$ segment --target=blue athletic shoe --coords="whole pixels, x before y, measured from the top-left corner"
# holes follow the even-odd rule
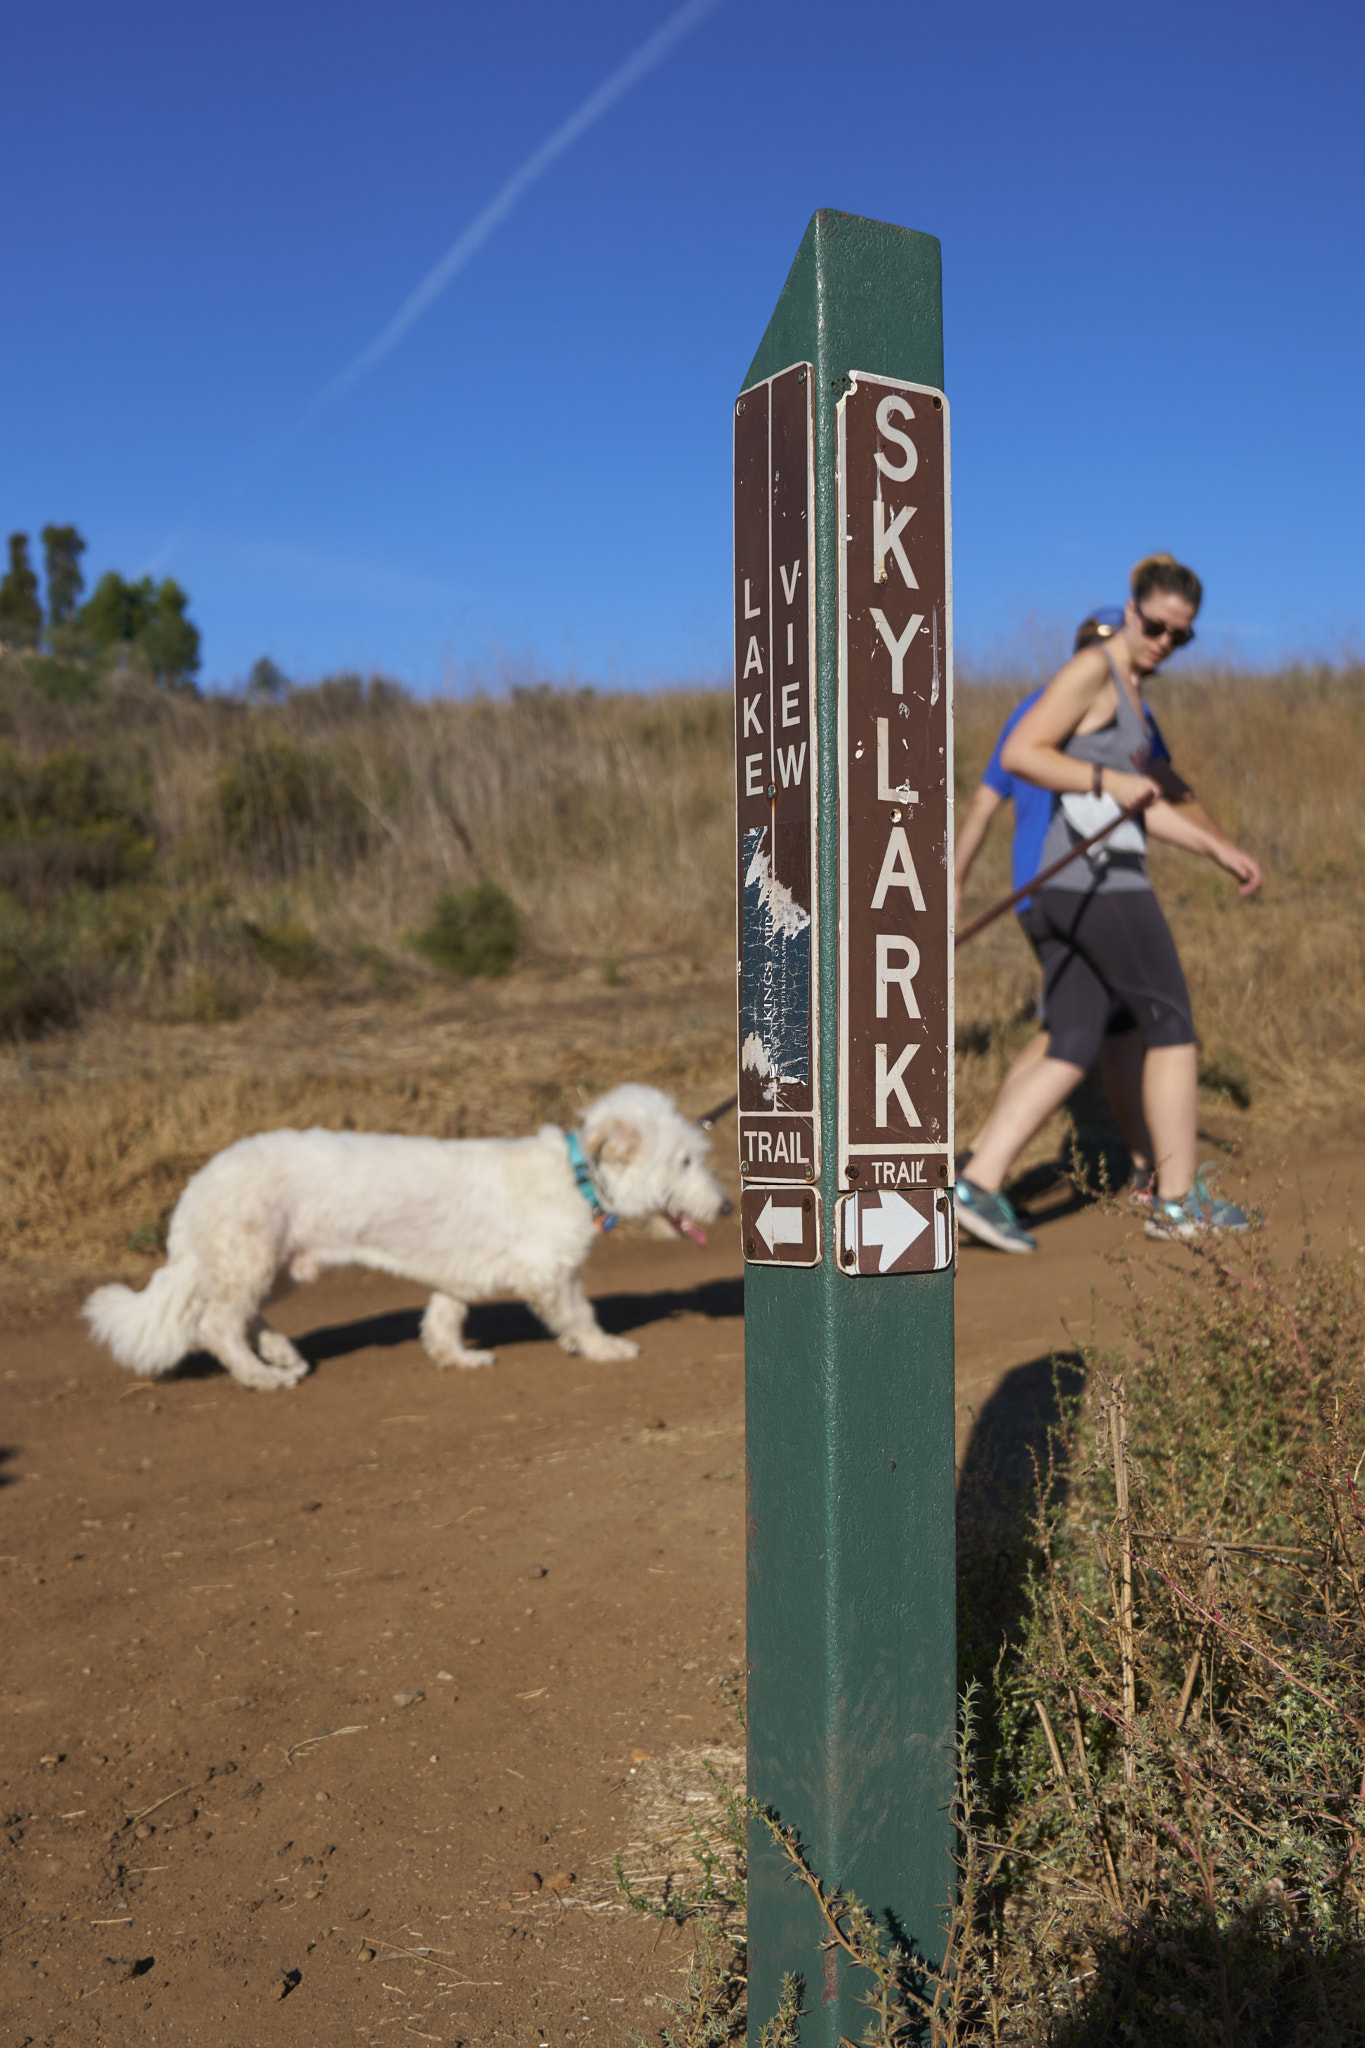
[[[1249,1228],[1250,1219],[1242,1208],[1212,1195],[1201,1175],[1181,1200],[1164,1200],[1154,1195],[1148,1220],[1145,1227],[1147,1236],[1154,1239],[1191,1241],[1211,1232],[1242,1232]]]
[[[958,1222],[967,1232],[994,1248],[1013,1253],[1032,1253],[1036,1248],[1036,1240],[1022,1228],[1012,1204],[1003,1193],[984,1190],[967,1178],[959,1177],[955,1189],[955,1205]]]

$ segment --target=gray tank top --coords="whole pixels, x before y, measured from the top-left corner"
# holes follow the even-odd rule
[[[1079,892],[1118,893],[1151,889],[1145,866],[1146,827],[1140,819],[1119,828],[1112,843],[1108,839],[1067,865],[1045,887]],[[1135,708],[1106,647],[1104,651],[1117,692],[1117,714],[1106,726],[1086,734],[1074,733],[1059,749],[1072,759],[1126,773],[1144,773],[1152,754],[1151,736],[1144,716]],[[1108,799],[1064,802],[1057,796],[1039,860],[1041,871],[1113,815],[1116,806]]]

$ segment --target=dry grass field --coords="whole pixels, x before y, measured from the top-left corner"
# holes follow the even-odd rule
[[[35,1306],[97,1269],[145,1274],[179,1186],[214,1150],[247,1131],[286,1122],[469,1133],[524,1130],[627,1074],[669,1086],[693,1109],[729,1088],[733,1022],[730,702],[717,691],[650,697],[521,691],[499,700],[417,702],[382,680],[332,679],[271,706],[163,695],[129,680],[90,702],[50,703],[12,663],[0,685],[0,1203],[12,1306]],[[1267,888],[1249,905],[1208,865],[1156,848],[1153,865],[1193,986],[1205,1079],[1226,1130],[1249,1112],[1261,1129],[1342,1129],[1365,1111],[1360,899],[1365,847],[1358,764],[1365,727],[1365,673],[1327,669],[1269,676],[1199,673],[1156,683],[1155,700],[1177,762],[1225,826],[1265,862]],[[964,950],[959,962],[958,1120],[965,1136],[1031,1025],[1035,972],[1009,918]],[[463,980],[436,968],[415,945],[441,896],[488,878],[507,893],[520,920],[520,951],[506,978]],[[959,687],[957,790],[967,796],[1020,686]],[[973,873],[969,916],[1007,889],[1007,833],[999,827]]]

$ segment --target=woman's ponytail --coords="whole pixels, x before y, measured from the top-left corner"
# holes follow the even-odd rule
[[[1130,578],[1130,589],[1133,602],[1139,606],[1152,591],[1164,591],[1176,595],[1197,611],[1202,603],[1202,585],[1197,575],[1166,552],[1158,552],[1145,557],[1134,566]]]

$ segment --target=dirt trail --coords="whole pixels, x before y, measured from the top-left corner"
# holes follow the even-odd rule
[[[606,1241],[588,1272],[606,1327],[639,1335],[644,1355],[624,1370],[566,1359],[516,1304],[475,1310],[471,1335],[499,1349],[494,1371],[438,1374],[416,1344],[418,1293],[374,1276],[337,1276],[282,1303],[277,1316],[319,1367],[297,1393],[251,1396],[208,1367],[150,1386],[117,1371],[70,1320],[4,1340],[0,1565],[6,1581],[5,1661],[0,1680],[0,1804],[10,1843],[0,1870],[0,2029],[6,2042],[120,2048],[124,2043],[257,2044],[414,2038],[451,2042],[617,2043],[658,2023],[657,1998],[681,1989],[686,1950],[619,1909],[607,1883],[614,1851],[640,1836],[639,1789],[657,1760],[739,1740],[716,1679],[742,1667],[743,1272],[728,1228],[707,1251],[640,1238]],[[958,1456],[984,1431],[1008,1450],[1025,1439],[1047,1394],[1049,1353],[1086,1338],[1096,1288],[1100,1337],[1116,1334],[1122,1280],[1103,1255],[1143,1244],[1130,1218],[1083,1208],[1043,1224],[1041,1254],[1028,1261],[964,1249],[958,1285]],[[1310,1198],[1359,1175],[1360,1152],[1303,1162]]]

